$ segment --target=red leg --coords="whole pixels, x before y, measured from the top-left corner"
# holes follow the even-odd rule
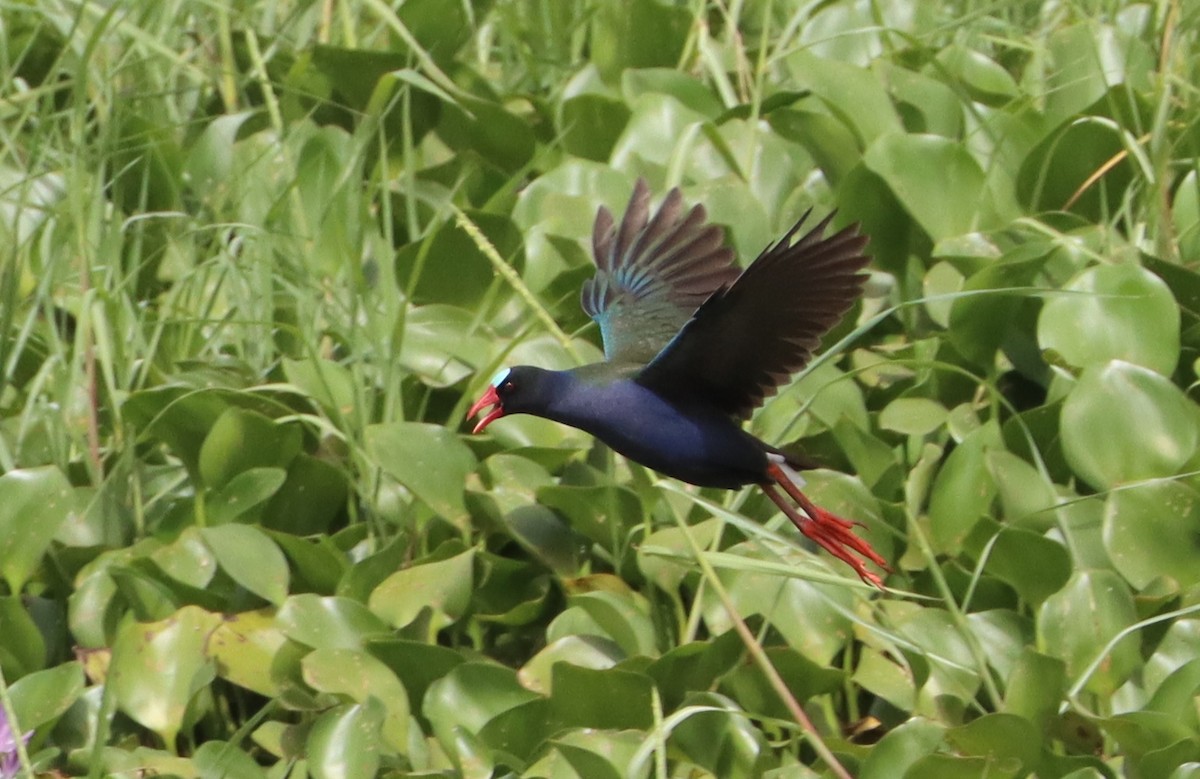
[[[802,533],[834,556],[851,566],[863,581],[883,589],[883,585],[880,577],[866,568],[864,557],[885,570],[891,570],[887,563],[868,543],[853,532],[855,524],[832,514],[816,506],[800,490],[784,470],[775,463],[769,463],[767,471],[773,482],[762,483],[764,491]],[[805,511],[803,515],[787,502],[777,489],[776,483]]]

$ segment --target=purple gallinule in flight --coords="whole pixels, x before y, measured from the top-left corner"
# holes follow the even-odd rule
[[[681,192],[674,188],[651,218],[649,186],[639,179],[620,225],[603,206],[597,214],[592,237],[596,274],[582,286],[583,310],[599,324],[607,360],[561,372],[521,365],[501,370],[467,416],[487,411],[472,431],[478,433],[501,416],[525,412],[587,431],[624,456],[663,474],[700,486],[734,489],[757,483],[802,533],[851,567],[864,581],[882,587],[881,578],[866,567],[867,559],[886,570],[887,562],[853,531],[854,524],[814,505],[803,493],[798,469],[813,466],[747,433],[740,424],[769,396],[807,363],[823,336],[848,311],[863,290],[866,240],[855,225],[825,237],[831,214],[797,239],[808,213],[743,271],[738,267],[719,227],[707,222],[703,205],[684,212]]]

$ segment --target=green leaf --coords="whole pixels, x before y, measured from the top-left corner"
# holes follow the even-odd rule
[[[215,488],[225,487],[236,475],[255,468],[285,467],[299,451],[301,446],[301,432],[295,425],[281,425],[261,414],[240,408],[234,407],[228,409],[216,420],[200,448],[198,459],[199,474],[206,485]]]
[[[305,656],[302,663],[305,682],[318,691],[345,696],[358,703],[365,703],[372,696],[383,705],[384,713],[381,732],[391,749],[398,752],[406,752],[408,745],[409,714],[408,697],[401,682],[384,663],[364,651],[352,649],[318,649]]]
[[[936,57],[937,64],[965,87],[974,99],[994,105],[1002,104],[1019,93],[1017,84],[1007,70],[981,52],[969,49],[959,45],[951,45],[941,50]]]
[[[659,67],[674,67],[678,64],[686,42],[693,15],[687,8],[670,5],[654,0],[602,0],[597,3],[591,26],[591,59],[605,78],[612,81],[628,69]]]
[[[1075,680],[1089,672],[1085,688],[1099,695],[1110,695],[1123,684],[1140,664],[1138,634],[1132,633],[1124,636],[1109,650],[1107,644],[1137,619],[1133,600],[1126,585],[1116,573],[1104,570],[1084,570],[1075,572],[1065,588],[1050,596],[1042,605],[1036,618],[1039,643],[1047,653],[1064,661],[1069,675]]]
[[[368,603],[370,610],[394,627],[404,627],[416,620],[423,610],[429,609],[435,617],[433,631],[458,620],[465,612],[470,602],[474,581],[474,548],[447,558],[420,564],[398,571],[387,578],[371,593]]]
[[[346,501],[349,494],[349,484],[346,470],[330,462],[301,452],[290,462],[284,482],[275,492],[262,512],[262,523],[264,527],[301,536],[327,532],[338,515],[346,510]]]
[[[274,496],[287,479],[284,469],[272,467],[254,467],[237,474],[221,487],[213,492],[205,502],[205,510],[207,519],[210,524],[217,525],[228,523],[262,505]]]
[[[52,466],[11,470],[0,477],[0,570],[11,593],[19,593],[38,569],[42,559],[58,530],[76,509],[70,484],[60,470]]]
[[[1104,527],[1104,544],[1115,567],[1135,588],[1142,589],[1158,578],[1165,577],[1181,590],[1186,590],[1200,581],[1200,567],[1197,563],[1197,553],[1200,549],[1200,492],[1180,482],[1166,481],[1147,484],[1110,493],[1105,504]]]
[[[602,162],[606,161],[632,113],[624,102],[599,94],[582,94],[567,99],[561,105],[559,123],[563,146],[571,153],[584,158]]]
[[[268,773],[249,754],[231,743],[220,740],[207,740],[196,749],[192,759],[201,776],[206,777],[220,777],[224,779],[267,779]]]
[[[108,678],[118,707],[137,722],[158,734],[169,747],[175,744],[189,703],[197,691],[207,686],[214,677],[214,666],[207,654],[207,644],[211,634],[221,624],[222,616],[187,605],[166,620],[142,624],[127,619],[114,640]]]
[[[321,597],[311,594],[303,594],[290,596],[279,610],[277,621],[284,634],[290,639],[314,648],[359,648],[369,639],[385,637],[389,632],[387,626],[362,604],[357,601],[340,597]]]
[[[478,308],[495,278],[493,266],[472,237],[454,220],[438,226],[421,240],[402,247],[394,256],[397,281],[417,306],[440,304],[470,310]],[[479,229],[500,255],[515,271],[520,272],[524,266],[523,239],[520,231],[509,217],[470,209],[465,214]]]
[[[766,650],[768,658],[784,680],[787,688],[801,705],[816,696],[832,692],[844,683],[845,677],[844,672],[815,663],[789,647],[771,647]],[[784,718],[788,716],[788,709],[758,666],[747,661],[721,679],[719,689],[736,701],[749,713],[762,716]]]
[[[504,712],[540,697],[519,685],[515,671],[492,663],[467,662],[456,666],[448,673],[430,684],[424,698],[422,713],[429,721],[435,734],[444,748],[462,758],[463,752],[472,750],[471,742],[459,740],[463,731],[473,734],[478,733],[491,721]]]
[[[1060,543],[1037,533],[1013,527],[1005,527],[997,533],[990,547],[986,570],[1014,588],[1023,600],[1035,604],[1040,603],[1065,585],[1071,575],[1071,560],[1066,548]]]
[[[308,767],[315,779],[356,779],[375,776],[379,766],[382,748],[380,732],[383,717],[381,706],[374,702],[368,704],[340,706],[323,713],[313,725],[307,739]]]
[[[1007,680],[1004,710],[1022,717],[1032,723],[1039,732],[1045,732],[1058,714],[1058,707],[1066,690],[1067,683],[1065,665],[1060,659],[1047,656],[1026,646]]]
[[[440,515],[451,518],[464,515],[463,490],[467,475],[476,467],[476,460],[468,447],[459,440],[455,433],[439,425],[411,422],[394,422],[366,427],[365,435],[368,451],[384,470],[411,491]]]
[[[604,591],[594,591],[571,597],[568,602],[571,607],[562,614],[567,615],[573,609],[578,609],[585,613],[601,632],[596,634],[612,638],[627,656],[655,656],[659,654],[654,624],[646,612],[643,600],[630,594]],[[547,628],[547,638],[551,640],[562,635],[563,627],[556,627],[557,621]]]
[[[1001,225],[1016,215],[1014,204],[995,202],[985,186],[984,173],[962,144],[957,141],[936,136],[894,133],[880,136],[863,154],[864,164],[884,180],[898,199],[934,242]]]
[[[22,732],[33,730],[59,717],[80,698],[86,688],[82,664],[73,661],[44,670],[34,672],[24,676],[13,683],[9,690],[16,719]]]
[[[881,428],[909,435],[925,435],[934,431],[945,422],[948,412],[942,404],[933,399],[916,397],[903,397],[895,400],[888,404],[879,414],[879,424]]]
[[[1200,426],[1195,405],[1169,380],[1147,369],[1123,361],[1116,360],[1087,368],[1063,403],[1061,418],[1061,432],[1063,452],[1070,467],[1080,478],[1096,488],[1108,488],[1135,481],[1174,475],[1192,457],[1200,443]]]
[[[653,681],[645,675],[616,669],[593,669],[558,663],[553,668],[551,703],[554,721],[563,727],[587,727],[601,729],[649,728],[654,720],[651,707]]]
[[[260,529],[253,526],[234,524],[227,524],[222,526],[203,528],[199,531],[220,567],[236,582],[247,590],[276,605],[282,605],[288,593],[289,571],[286,559],[276,543]]]
[[[988,512],[996,492],[987,469],[986,458],[990,449],[1000,448],[998,430],[993,422],[972,432],[950,453],[934,481],[929,504],[929,516],[931,527],[931,538],[938,550],[952,552],[957,551],[979,519]]]
[[[314,357],[309,359],[299,360],[286,359],[281,360],[281,367],[288,382],[303,390],[307,395],[325,408],[334,418],[352,415],[356,409],[357,395],[355,381],[350,371],[343,364]]]
[[[1136,264],[1127,263],[1116,265],[1102,265],[1087,269],[1070,281],[1063,289],[1076,293],[1055,296],[1045,303],[1038,321],[1038,342],[1043,349],[1052,350],[1071,365],[1082,368],[1115,360],[1121,360],[1145,367],[1165,376],[1172,375],[1180,356],[1180,312],[1174,297],[1162,279]]]
[[[946,733],[946,740],[963,754],[980,756],[997,761],[1002,765],[1011,760],[1017,761],[1027,770],[1034,768],[1040,756],[1042,739],[1039,731],[1027,720],[1014,714],[997,712],[987,714],[967,724],[949,729]]]
[[[866,148],[879,137],[902,130],[901,124],[886,88],[870,71],[853,65],[816,56],[810,49],[802,48],[787,55],[785,62],[792,77],[789,81],[789,88],[809,90],[826,106],[830,112],[854,132],[860,148]]]
[[[931,754],[943,744],[945,732],[944,726],[921,717],[917,717],[901,725],[889,733],[871,750],[863,764],[859,779],[890,779],[906,775],[908,769],[924,756]]]
[[[255,611],[246,611],[227,616],[213,632],[207,648],[209,654],[216,663],[218,675],[222,678],[264,696],[273,697],[280,694],[280,688],[272,673],[273,662],[287,639],[279,627],[273,610],[266,609]]]
[[[410,709],[415,712],[421,712],[426,691],[431,684],[444,677],[465,660],[463,654],[449,648],[422,642],[386,637],[368,639],[365,644],[368,651],[387,665],[399,679],[408,696]]]

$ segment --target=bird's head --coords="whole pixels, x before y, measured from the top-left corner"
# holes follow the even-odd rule
[[[503,368],[494,375],[487,390],[470,408],[467,417],[471,418],[482,412],[486,412],[473,429],[473,433],[481,432],[496,419],[506,415],[518,413],[539,413],[547,405],[546,393],[549,383],[547,379],[553,372],[530,366],[517,366],[509,368]]]

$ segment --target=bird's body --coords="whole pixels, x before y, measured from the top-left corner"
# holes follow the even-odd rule
[[[767,451],[763,443],[745,431],[727,415],[703,407],[680,408],[628,376],[596,376],[592,366],[566,371],[547,371],[525,367],[511,371],[520,371],[516,378],[524,383],[536,381],[554,389],[553,396],[537,415],[583,430],[598,438],[615,451],[660,473],[699,486],[734,489],[766,478]],[[620,416],[613,415],[614,408],[622,410]]]
[[[661,473],[695,485],[733,489],[757,483],[801,531],[850,566],[865,580],[880,586],[881,579],[865,567],[864,557],[886,569],[886,562],[852,531],[854,525],[815,506],[803,495],[795,469],[802,465],[742,429],[741,424],[768,395],[806,364],[820,340],[862,293],[865,239],[852,227],[825,238],[827,219],[793,242],[805,218],[743,271],[736,264],[719,228],[707,223],[700,205],[683,214],[681,193],[674,189],[651,218],[648,187],[640,179],[619,226],[605,208],[598,212],[593,240],[597,274],[582,287],[582,307],[600,325],[607,360],[562,372],[521,365],[500,371],[468,415],[491,409],[475,427],[477,433],[505,414],[528,413],[582,429],[623,455]]]

